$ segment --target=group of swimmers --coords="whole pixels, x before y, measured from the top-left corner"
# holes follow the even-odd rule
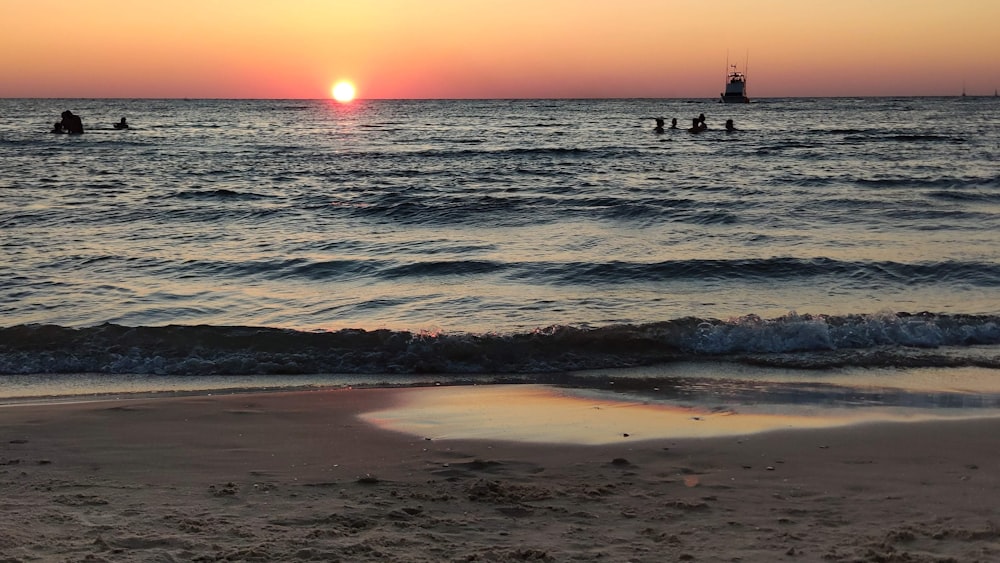
[[[692,119],[692,126],[687,130],[692,133],[699,133],[707,130],[708,128],[705,115],[703,113]],[[665,131],[665,119],[661,117],[655,118],[656,126],[653,132],[662,133]],[[733,120],[728,118],[725,123],[725,127],[726,131],[736,131]],[[678,129],[677,124],[677,118],[672,118],[670,129]]]
[[[55,122],[52,132],[59,133],[82,134],[84,131],[81,118],[67,110],[61,113],[62,121]],[[698,133],[708,129],[705,116],[702,112],[698,117],[692,119],[692,127],[687,130],[692,133]],[[655,119],[656,125],[653,132],[662,133],[665,131],[665,118],[658,117],[653,119]],[[112,125],[116,129],[121,130],[129,128],[126,118],[122,117],[120,121]],[[736,129],[732,119],[726,119],[725,126],[726,131],[735,131]],[[672,118],[670,129],[678,129],[677,124],[677,118]]]
[[[73,114],[69,109],[61,113],[61,120],[54,123],[52,133],[82,134],[84,131],[82,120],[78,115]],[[120,121],[113,124],[114,129],[124,130],[129,128],[126,118],[122,117]]]

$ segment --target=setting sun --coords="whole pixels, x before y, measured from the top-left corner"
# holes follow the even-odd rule
[[[334,99],[340,102],[349,102],[353,100],[355,96],[355,87],[350,82],[344,81],[339,82],[333,87],[332,92]]]

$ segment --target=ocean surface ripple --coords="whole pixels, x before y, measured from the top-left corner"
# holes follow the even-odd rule
[[[707,100],[379,100],[343,105],[321,100],[0,100],[0,373],[279,374],[331,373],[438,374],[538,374],[702,360],[792,367],[997,366],[1000,335],[1000,102],[991,97],[770,99],[736,107]],[[656,115],[686,123],[700,112],[708,116],[709,132],[652,131]],[[50,134],[51,124],[65,108],[82,116],[87,132],[80,136]],[[124,115],[133,126],[125,132],[111,127]],[[730,117],[739,130],[727,134],[721,124]]]

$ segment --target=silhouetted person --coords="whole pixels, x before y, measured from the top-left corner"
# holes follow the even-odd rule
[[[701,122],[698,118],[692,118],[692,126],[689,130],[689,132],[694,133],[699,133],[705,130],[707,128]]]
[[[61,121],[58,121],[54,123],[53,128],[51,132],[54,133],[60,133],[58,134],[64,133],[63,126]]]
[[[672,118],[671,125],[670,129],[677,129],[677,120],[676,118]]]
[[[84,131],[81,118],[70,111],[66,110],[61,115],[62,119],[61,124],[64,130],[71,134],[82,134]]]
[[[707,129],[706,118],[704,114],[702,114],[704,113],[700,114],[698,118],[697,117],[700,126],[703,130]]]
[[[117,129],[128,129],[129,125],[127,124],[126,119],[125,117],[122,117],[120,121],[120,122],[114,124],[114,128]]]
[[[733,120],[731,119],[727,119],[725,123],[725,129],[730,132],[732,131],[736,131]]]
[[[661,117],[657,117],[659,118],[655,118],[656,125],[654,129],[654,132],[659,133],[663,133],[664,131],[664,126],[665,120]]]

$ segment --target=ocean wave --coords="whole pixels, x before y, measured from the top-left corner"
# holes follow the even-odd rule
[[[161,197],[170,198],[175,198],[183,200],[219,200],[223,201],[230,200],[234,200],[238,201],[247,200],[273,199],[273,197],[248,191],[241,191],[223,188],[217,189],[200,189],[184,190]],[[224,174],[220,171],[215,174]]]
[[[973,192],[953,191],[936,191],[927,193],[927,196],[932,198],[960,202],[987,203],[995,204],[1000,202],[1000,193]]]
[[[889,137],[889,139],[897,141],[924,142],[944,142],[960,144],[966,142],[965,138],[944,135],[924,134],[898,134]]]
[[[902,285],[958,282],[975,287],[1000,287],[1000,264],[952,261],[931,263],[863,262],[840,261],[826,258],[804,259],[779,257],[763,259],[707,260],[675,260],[650,263],[620,262],[505,262],[485,260],[430,260],[415,262],[346,260],[342,261],[314,262],[298,259],[275,262],[185,264],[184,270],[195,268],[212,275],[224,272],[253,276],[270,273],[270,277],[291,278],[302,276],[311,279],[364,275],[379,279],[423,278],[427,277],[493,275],[516,280],[533,280],[537,283],[596,286],[629,282],[655,282],[675,280],[760,282],[767,281],[827,278],[850,284],[876,287],[887,283]]]
[[[960,280],[964,283],[986,287],[1000,286],[1000,264],[950,261],[933,263],[865,262],[842,261],[826,258],[804,259],[785,257],[762,259],[704,260],[683,260],[652,263],[635,263],[619,262],[534,265],[539,269],[532,277],[579,283],[598,284],[608,280],[655,281],[690,279],[697,280],[738,280],[742,281],[785,280],[827,277],[856,284],[861,283],[875,285],[890,283],[907,285],[919,282],[935,281],[941,283]]]
[[[299,257],[280,257],[243,260],[208,259],[166,260],[161,257],[131,257],[93,253],[64,255],[59,267],[95,272],[133,271],[168,277],[219,277],[242,280],[262,279],[277,280],[337,280],[363,278],[392,281],[454,276],[492,276],[502,279],[560,286],[606,287],[628,283],[653,283],[674,281],[760,283],[821,281],[858,288],[911,287],[956,284],[966,287],[993,288],[1000,287],[1000,264],[970,261],[948,261],[913,263],[882,261],[845,261],[828,258],[811,258],[779,257],[755,259],[697,259],[644,262],[609,261],[605,262],[508,261],[440,257],[436,259],[406,260],[372,258],[316,260]],[[449,253],[460,249],[443,248],[443,252]]]
[[[936,191],[930,193],[931,195],[945,193],[953,196],[967,192],[957,191],[966,188],[979,188],[989,185],[996,185],[997,179],[979,178],[958,178],[945,176],[933,178],[917,177],[906,177],[859,178],[855,181],[859,186],[882,188],[904,187],[909,188],[947,188],[947,192]]]
[[[519,147],[497,148],[493,147],[473,148],[464,147],[458,148],[418,148],[409,150],[345,152],[345,156],[370,160],[396,160],[402,157],[412,157],[453,160],[482,158],[491,159],[508,157],[563,157],[574,159],[586,157],[590,159],[599,158],[615,159],[632,156],[643,156],[640,151],[615,146],[582,148],[576,147]],[[484,142],[480,139],[448,139],[433,139],[439,144],[478,145]]]
[[[360,374],[428,374],[460,376],[464,374],[519,374],[529,376],[590,369],[632,367],[682,361],[722,361],[811,369],[850,366],[876,367],[975,366],[1000,369],[1000,316],[891,313],[838,316],[792,314],[766,320],[752,315],[728,320],[688,318],[638,325],[618,325],[595,328],[556,326],[515,334],[454,334],[382,330],[347,329],[328,332],[308,332],[277,328],[226,326],[124,326],[108,324],[83,329],[51,325],[21,325],[0,329],[0,374],[73,373],[203,375]]]
[[[961,137],[944,135],[928,134],[912,134],[908,133],[892,134],[887,135],[882,132],[874,131],[865,131],[858,134],[849,134],[845,135],[844,140],[850,142],[883,142],[888,141],[914,143],[937,143],[960,144],[966,143],[968,141]]]
[[[502,262],[482,260],[463,260],[459,261],[430,261],[401,265],[384,270],[380,276],[389,279],[432,276],[470,275],[485,274],[491,274],[503,270],[504,266]]]

